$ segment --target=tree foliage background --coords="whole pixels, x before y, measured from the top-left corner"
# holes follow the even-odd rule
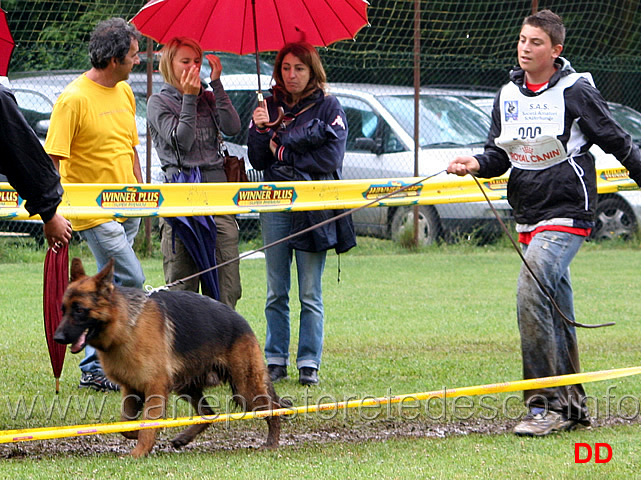
[[[515,62],[516,42],[522,19],[531,13],[533,2],[540,8],[550,8],[563,16],[568,32],[564,54],[578,71],[591,71],[598,86],[607,99],[641,108],[641,98],[636,87],[641,80],[641,13],[638,0],[563,0],[553,1],[513,0],[502,2],[491,0],[457,0],[421,1],[420,52],[421,84],[450,84],[497,87],[506,81],[508,71]],[[2,0],[0,6],[6,11],[11,30],[17,43],[9,74],[21,71],[63,69],[84,69],[89,67],[86,51],[89,34],[98,21],[115,15],[130,20],[145,2],[138,0]],[[413,81],[414,0],[371,0],[369,11],[370,26],[363,29],[354,41],[339,42],[322,52],[331,81],[341,81],[411,85]],[[225,22],[221,18],[221,28],[225,28]]]

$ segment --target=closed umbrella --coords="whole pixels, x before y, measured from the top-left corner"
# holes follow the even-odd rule
[[[66,346],[53,341],[53,336],[62,318],[62,298],[69,282],[68,244],[63,246],[49,248],[45,256],[43,290],[43,310],[45,335],[56,385],[56,393],[59,393],[59,379],[63,368]]]
[[[178,236],[201,272],[200,279],[203,285],[203,292],[219,301],[219,285],[217,271],[212,269],[216,264],[216,255],[215,251],[217,231],[215,222],[212,216],[193,216],[183,217],[166,217],[165,219],[171,227],[174,235]],[[201,176],[199,168],[193,168],[190,174],[186,174],[181,170],[172,177],[172,183],[201,183]]]
[[[0,76],[6,76],[8,72],[8,67],[15,44],[14,40],[9,29],[6,17],[6,12],[0,8]]]

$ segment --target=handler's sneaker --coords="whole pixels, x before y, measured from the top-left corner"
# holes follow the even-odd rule
[[[91,388],[97,391],[102,391],[106,392],[113,391],[120,391],[120,386],[109,380],[107,377],[100,373],[83,372],[79,384],[79,388]]]
[[[565,418],[563,414],[553,411],[546,411],[541,408],[532,408],[528,414],[523,419],[514,429],[515,434],[521,436],[545,436],[555,432],[572,430],[576,426],[578,422],[574,420],[569,420]]]

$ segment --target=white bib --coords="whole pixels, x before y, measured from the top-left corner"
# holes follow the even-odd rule
[[[571,86],[581,77],[586,77],[593,85],[592,76],[588,73],[574,73],[564,77],[553,87],[534,97],[528,97],[522,94],[516,84],[510,83],[503,88],[500,94],[501,122],[501,135],[495,138],[495,144],[506,152],[513,166],[527,170],[541,170],[549,168],[564,161],[568,158],[568,154],[563,144],[557,137],[563,134],[565,126],[565,113],[564,90]]]

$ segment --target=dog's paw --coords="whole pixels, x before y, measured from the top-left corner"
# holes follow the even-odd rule
[[[134,439],[132,440],[138,439],[138,435],[139,431],[137,430],[133,430],[135,431],[129,431],[121,432],[121,433],[125,438],[130,439]]]
[[[142,448],[138,446],[132,450],[131,455],[132,457],[136,458],[140,458],[145,456],[149,454],[151,450],[152,449]]]
[[[258,448],[261,450],[274,450],[278,448],[279,446],[279,442],[275,442],[267,440],[261,447]]]
[[[177,449],[179,449],[185,446],[190,443],[193,439],[194,438],[184,434],[180,434],[171,440],[171,442],[172,446]]]

